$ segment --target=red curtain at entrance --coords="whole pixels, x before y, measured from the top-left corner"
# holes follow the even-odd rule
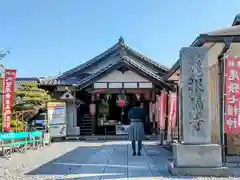
[[[167,109],[167,97],[168,93],[166,91],[162,91],[160,97],[158,94],[157,97],[157,102],[158,112],[157,110],[158,114],[158,128],[162,130],[166,129],[165,128],[166,111]]]

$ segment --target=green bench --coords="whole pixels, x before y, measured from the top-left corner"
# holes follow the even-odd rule
[[[32,148],[40,148],[38,147],[43,146],[43,132],[41,131],[35,131],[33,132],[29,132],[29,138],[27,142],[29,146],[30,144]]]
[[[12,153],[16,151],[19,152],[24,152],[29,146],[34,148],[38,148],[43,143],[43,139],[42,137],[43,135],[41,131],[38,131],[34,132],[19,132],[13,133],[15,132],[7,133],[1,133],[0,136],[0,140],[2,151],[2,155],[5,157],[11,157]]]
[[[8,133],[1,133],[0,135],[0,139],[2,151],[2,155],[5,157],[11,157],[12,153],[15,151],[23,152],[24,150],[24,148],[27,143],[28,135],[29,137],[28,132],[17,132],[15,133],[12,132]]]

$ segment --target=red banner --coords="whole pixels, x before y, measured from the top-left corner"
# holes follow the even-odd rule
[[[161,103],[161,96],[159,95],[155,95],[157,96],[156,99],[157,113],[156,111],[157,115],[157,123],[159,129],[160,127],[160,123],[161,125],[160,119],[161,121],[160,117],[160,113]]]
[[[240,110],[239,112],[240,106],[240,57],[228,56],[225,60],[225,103],[224,124],[224,132],[227,133],[240,133]]]
[[[14,94],[14,88],[16,76],[16,70],[10,69],[5,69],[3,83],[3,110],[4,114],[3,119],[3,125],[5,133],[10,131],[10,127],[12,118],[12,109]]]
[[[173,131],[176,126],[176,95],[175,93],[171,93],[170,95],[169,93],[168,103],[169,101],[168,108],[169,108],[168,115],[168,140],[171,140],[171,136]]]
[[[176,95],[175,93],[171,93],[173,94],[169,95],[169,101],[170,105],[169,108],[170,106],[169,111],[169,116],[170,124],[171,128],[175,128],[176,126],[176,106],[177,104],[176,99]]]
[[[158,109],[158,128],[163,129],[165,129],[166,112],[167,102],[167,92],[163,91],[162,91],[160,96],[157,97]]]

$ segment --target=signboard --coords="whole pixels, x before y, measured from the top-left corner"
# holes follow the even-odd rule
[[[227,133],[240,133],[240,110],[239,112],[240,106],[240,57],[228,56],[225,60],[225,103],[224,124],[224,132]]]
[[[12,69],[5,69],[4,73],[3,86],[3,113],[4,111],[3,120],[3,129],[5,132],[9,132],[10,131],[12,115],[12,107],[14,95],[14,88],[16,76],[16,70]]]
[[[127,128],[128,129],[130,125],[126,125],[116,124],[116,133],[117,135],[121,135],[128,134]]]
[[[66,106],[65,102],[49,102],[47,106],[48,111],[48,115],[49,129],[50,137],[65,137],[66,135]]]

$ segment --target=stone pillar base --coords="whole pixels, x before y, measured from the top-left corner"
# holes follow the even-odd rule
[[[222,150],[220,145],[216,144],[191,145],[181,144],[173,144],[173,161],[169,163],[169,170],[171,174],[176,175],[183,175],[204,176],[215,176],[219,177],[223,176],[226,177],[230,175],[230,170],[226,167],[222,167],[222,156],[221,152]]]
[[[179,167],[171,167],[170,163],[169,162],[168,168],[169,172],[171,175],[180,176],[199,176],[216,177],[229,177],[233,175],[228,167],[224,167],[210,168],[202,168],[204,167],[198,168],[188,167],[183,168]]]
[[[67,138],[69,139],[73,137],[79,137],[80,135],[80,131],[79,127],[70,127],[72,128],[68,128],[67,131]]]

